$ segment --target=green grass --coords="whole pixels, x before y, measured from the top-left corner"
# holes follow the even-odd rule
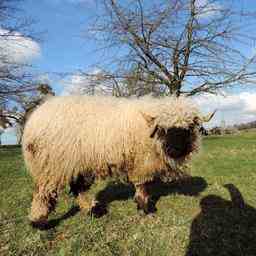
[[[66,193],[62,194],[55,212],[50,217],[52,228],[44,231],[33,229],[29,224],[27,218],[30,206],[33,186],[32,181],[24,167],[19,148],[0,148],[0,255],[115,255],[172,255],[176,256],[185,255],[189,256],[196,255],[256,255],[256,140],[256,132],[248,132],[239,135],[218,137],[209,137],[204,139],[202,152],[192,161],[192,174],[194,178],[189,182],[164,185],[159,186],[152,191],[158,211],[154,215],[142,216],[138,214],[132,198],[133,192],[129,186],[111,183],[104,188],[101,184],[102,191],[98,195],[109,202],[108,213],[100,218],[90,217],[78,211],[73,198]]]

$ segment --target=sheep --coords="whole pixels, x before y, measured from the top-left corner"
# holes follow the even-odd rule
[[[57,202],[57,197],[59,193],[65,186],[69,184],[77,199],[80,208],[89,209],[95,206],[95,202],[88,203],[86,199],[86,192],[95,180],[111,176],[118,177],[125,176],[129,182],[135,186],[135,198],[138,208],[146,213],[150,212],[150,196],[147,191],[147,184],[158,178],[163,179],[167,177],[174,179],[183,175],[182,167],[200,147],[200,138],[198,130],[202,122],[209,120],[213,115],[206,117],[201,116],[197,107],[193,105],[191,101],[184,97],[175,98],[170,97],[158,99],[147,97],[136,99],[122,99],[111,97],[89,96],[59,96],[48,100],[34,111],[31,115],[25,126],[22,143],[22,147],[25,163],[35,183],[30,215],[31,222],[39,225],[47,222],[49,213],[53,210]]]

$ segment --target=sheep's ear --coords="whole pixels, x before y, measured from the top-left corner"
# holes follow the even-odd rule
[[[140,112],[142,116],[145,120],[146,121],[148,126],[151,127],[153,126],[151,125],[153,125],[156,118],[157,117],[153,117],[149,115],[142,112]]]
[[[159,128],[157,124],[156,126],[152,127],[152,129],[150,131],[150,138],[153,138],[158,130]]]
[[[150,138],[153,138],[155,135],[158,129],[158,125],[154,125],[156,117],[153,117],[149,115],[142,112],[140,112],[142,116],[145,120],[147,124],[150,129]]]

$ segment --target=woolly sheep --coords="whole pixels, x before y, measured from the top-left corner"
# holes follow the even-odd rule
[[[81,96],[63,96],[50,99],[32,113],[25,127],[22,145],[25,162],[35,182],[35,187],[31,209],[30,220],[35,224],[46,223],[49,214],[57,202],[57,195],[68,183],[77,198],[80,208],[89,208],[96,205],[87,203],[85,193],[95,179],[111,176],[118,177],[125,176],[136,188],[135,199],[139,208],[149,213],[149,196],[147,192],[147,184],[155,179],[168,177],[175,178],[182,176],[182,167],[193,154],[198,151],[200,143],[198,128],[204,120],[195,106],[186,98],[169,98],[155,99],[151,98],[131,99],[120,99],[111,97]]]

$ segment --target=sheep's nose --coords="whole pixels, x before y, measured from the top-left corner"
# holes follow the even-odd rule
[[[188,151],[190,144],[190,132],[188,129],[178,128],[169,128],[166,135],[166,143],[165,148],[166,152],[170,157],[175,158],[179,158],[186,155],[188,152]]]

